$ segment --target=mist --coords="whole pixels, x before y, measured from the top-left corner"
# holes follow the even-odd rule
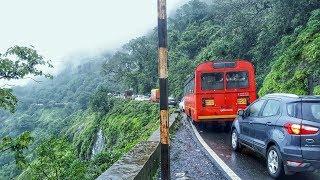
[[[24,46],[34,46],[37,51],[46,58],[52,60],[54,69],[49,70],[50,73],[57,74],[69,63],[77,65],[83,63],[84,59],[89,59],[102,53],[109,52],[111,53],[131,39],[142,35],[149,31],[156,26],[157,18],[157,1],[143,0],[136,1],[126,0],[110,1],[96,0],[84,1],[70,0],[66,1],[60,0],[53,1],[35,0],[24,1],[14,0],[6,0],[1,2],[0,20],[3,26],[0,36],[0,52],[3,52],[10,47],[15,45]],[[188,0],[176,0],[174,1],[168,1],[168,8],[169,14]]]

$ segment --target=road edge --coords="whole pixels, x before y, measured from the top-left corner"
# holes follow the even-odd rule
[[[189,122],[196,137],[202,146],[213,159],[215,162],[219,167],[228,179],[235,180],[241,180],[241,179],[226,163],[211,149],[201,136],[193,124],[189,121]]]

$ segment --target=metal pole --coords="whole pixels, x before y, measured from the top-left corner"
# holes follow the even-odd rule
[[[159,38],[158,47],[158,67],[159,75],[160,97],[160,131],[161,153],[161,179],[166,180],[170,179],[170,168],[169,139],[169,126],[168,103],[168,83],[167,79],[168,75],[167,64],[168,57],[167,40],[167,23],[166,4],[166,0],[158,0],[158,40]]]

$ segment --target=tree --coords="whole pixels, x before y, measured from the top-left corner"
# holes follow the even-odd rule
[[[0,53],[0,80],[6,80],[8,81],[16,79],[21,79],[25,78],[29,75],[38,76],[43,76],[51,78],[52,76],[43,72],[39,67],[41,65],[49,67],[53,67],[50,62],[51,61],[44,60],[43,56],[39,55],[33,46],[27,47],[14,46],[10,48],[3,54]],[[24,132],[18,138],[4,137],[0,142],[0,152],[11,150],[14,154],[16,162],[19,167],[24,167],[27,163],[23,154],[23,150],[28,148],[28,145],[31,143],[32,139],[30,132]],[[17,99],[12,93],[12,89],[6,88],[0,88],[0,107],[13,113],[16,109]]]
[[[288,92],[301,95],[312,94],[319,94],[320,76],[320,72],[319,68],[320,64],[320,25],[320,9],[319,9],[312,12],[312,14],[305,28],[297,28],[292,35],[283,37],[282,41],[277,47],[279,50],[272,67],[271,71],[265,79],[263,87],[260,89],[259,94],[263,95],[274,92]]]
[[[60,139],[52,138],[43,142],[36,150],[36,159],[31,163],[29,168],[27,169],[28,173],[26,173],[34,179],[80,179],[84,178],[87,170],[87,164],[78,159],[74,152],[76,151],[71,144],[65,139]],[[23,177],[20,178],[23,179]]]
[[[92,111],[97,112],[103,114],[104,114],[108,113],[111,108],[112,108],[114,104],[114,100],[109,94],[108,96],[109,91],[106,88],[100,87],[97,92],[96,92],[91,96],[89,104]]]
[[[3,54],[0,53],[0,80],[7,80],[22,79],[29,75],[38,76],[44,76],[49,78],[53,77],[49,74],[47,74],[40,70],[39,65],[45,65],[43,66],[53,67],[50,62],[51,61],[44,60],[43,56],[39,55],[32,45],[31,48],[27,47],[14,46],[10,48]],[[0,88],[0,108],[3,108],[12,112],[14,112],[17,101],[17,98],[12,94],[12,90],[7,88]],[[32,77],[27,77],[30,78]]]
[[[157,51],[155,33],[154,31],[146,36],[137,38],[132,40],[128,43],[123,46],[121,50],[116,53],[104,64],[103,69],[105,75],[112,76],[119,81],[114,83],[118,83],[120,82],[126,85],[128,89],[132,88],[136,93],[143,93],[145,94],[150,92],[152,88],[156,87],[157,77]]]
[[[15,153],[14,154],[15,160],[17,165],[21,168],[25,168],[28,164],[23,154],[23,150],[27,149],[29,145],[32,141],[33,139],[30,134],[30,132],[23,132],[19,137],[15,138],[7,137],[3,138],[0,142],[0,153],[10,150]]]
[[[81,109],[83,110],[87,109],[88,103],[90,98],[90,94],[87,92],[83,92],[79,94],[77,98],[77,101]]]

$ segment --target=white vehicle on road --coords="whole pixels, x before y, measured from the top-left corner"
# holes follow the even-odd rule
[[[142,95],[137,95],[134,99],[138,101],[149,101],[150,99],[150,97]]]

